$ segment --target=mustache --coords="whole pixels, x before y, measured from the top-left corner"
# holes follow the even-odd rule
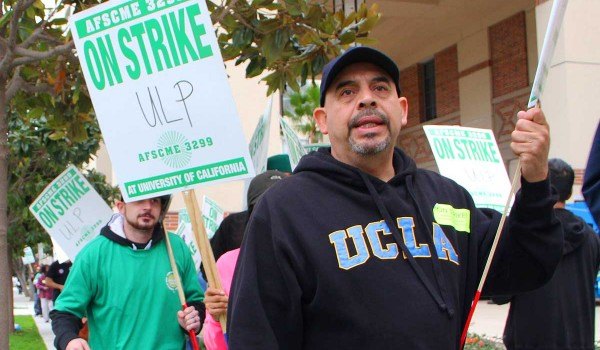
[[[360,119],[367,116],[375,116],[379,118],[380,118],[381,122],[387,126],[389,127],[389,118],[382,112],[376,109],[372,108],[368,108],[361,111],[352,117],[350,121],[349,122],[349,128],[351,128],[358,127]]]
[[[155,219],[155,216],[149,213],[146,213],[138,215],[138,218],[147,217],[153,219]]]

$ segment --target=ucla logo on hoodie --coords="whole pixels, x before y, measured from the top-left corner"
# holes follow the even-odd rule
[[[361,225],[352,226],[344,230],[339,230],[329,234],[329,239],[335,250],[340,269],[348,270],[365,263],[371,256],[368,245],[376,258],[383,260],[397,259],[401,251],[396,242],[383,244],[381,238],[392,234],[384,220],[369,223],[364,229]],[[415,258],[431,258],[432,254],[429,245],[425,243],[418,243],[415,236],[414,217],[401,217],[396,219],[397,226],[402,234],[403,240],[411,255]],[[451,242],[447,237],[440,225],[433,222],[433,241],[438,258],[459,265],[459,258]],[[352,244],[356,253],[351,255],[348,244]]]

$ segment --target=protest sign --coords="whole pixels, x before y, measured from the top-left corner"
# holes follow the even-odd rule
[[[255,174],[260,174],[266,171],[267,167],[268,157],[269,136],[273,97],[272,95],[263,114],[259,120],[249,144],[249,150],[255,170]],[[247,200],[246,195],[252,178],[247,178],[244,183],[243,199],[242,200],[244,208],[247,208]]]
[[[111,209],[80,172],[71,164],[67,169],[48,185],[30,206],[30,210],[42,226],[72,261],[79,251],[92,239],[97,236],[101,229],[109,220],[113,213]]]
[[[190,250],[194,263],[194,265],[199,272],[201,261],[201,254],[193,235],[191,223],[189,215],[186,209],[181,209],[179,213],[178,220],[178,228],[174,233],[181,237]]]
[[[35,262],[35,258],[32,250],[31,247],[28,246],[24,248],[24,255],[22,258],[23,264],[28,265],[26,264],[31,264]]]
[[[224,213],[223,209],[213,200],[205,195],[203,198],[202,210],[205,227],[208,238],[211,239],[214,235],[222,221],[223,221]]]
[[[300,160],[302,156],[308,153],[305,149],[302,143],[298,137],[296,133],[283,117],[280,118],[280,123],[284,138],[287,145],[292,170],[294,170]]]
[[[53,250],[52,254],[55,260],[59,261],[59,263],[63,263],[69,260],[70,259],[69,257],[60,246],[57,242],[56,240],[51,237],[52,246]]]
[[[453,126],[433,126],[423,126],[441,175],[452,179],[469,191],[477,207],[492,208],[502,212],[506,203],[510,190],[510,184],[503,161],[492,131],[484,129],[468,128]]]
[[[315,144],[310,144],[304,145],[304,148],[307,154],[308,153],[315,151],[316,151],[320,148],[325,147],[331,147],[331,145],[330,144],[322,143],[313,143]]]
[[[263,114],[260,118],[249,143],[249,151],[257,175],[266,171],[269,140],[269,135],[271,116],[273,99],[272,95]]]
[[[252,177],[254,171],[225,72],[223,62],[207,8],[204,0],[113,0],[73,15],[70,23],[77,52],[107,148],[125,201],[138,200],[177,192],[203,184]]]

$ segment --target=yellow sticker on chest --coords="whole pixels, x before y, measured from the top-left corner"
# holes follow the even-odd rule
[[[457,209],[452,206],[448,204],[444,204],[436,203],[433,209],[433,215],[436,222],[441,225],[445,225],[450,226],[459,231],[470,233],[470,209]]]

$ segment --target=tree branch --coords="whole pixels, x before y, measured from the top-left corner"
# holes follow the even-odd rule
[[[28,7],[32,5],[35,0],[19,0],[13,8],[13,14],[10,21],[9,25],[10,29],[10,33],[7,41],[6,42],[7,50],[6,48],[4,56],[0,62],[0,72],[8,73],[8,70],[13,67],[12,65],[14,57],[15,56],[13,50],[16,45],[18,30],[19,22],[23,13]]]
[[[20,48],[20,47],[15,48],[15,53],[25,57],[21,57],[14,59],[11,65],[11,68],[17,67],[21,65],[38,62],[42,60],[54,57],[58,55],[64,54],[71,53],[74,47],[73,41],[69,41],[68,43],[61,45],[55,47],[49,50],[45,51],[38,51]]]
[[[9,37],[8,44],[10,48],[14,48],[16,45],[18,29],[19,22],[23,13],[27,8],[33,4],[35,0],[19,0],[13,9],[13,15],[11,19],[10,26],[10,33]]]
[[[8,84],[6,92],[6,100],[9,101],[20,91],[24,91],[32,94],[39,93],[43,93],[54,94],[53,86],[43,83],[39,83],[34,85],[26,82],[20,75],[21,67],[17,67],[14,74],[12,78]]]
[[[231,7],[232,8],[236,4],[238,0],[232,0],[230,4],[226,5],[224,5],[223,9],[214,23],[220,23],[223,19]]]
[[[25,49],[35,43],[35,41],[39,39],[44,30],[43,26],[39,26],[41,27],[37,27],[34,31],[27,39],[17,46],[17,47]]]
[[[21,88],[24,83],[24,81],[20,75],[20,68],[21,67],[17,68],[13,75],[12,79],[8,82],[7,87],[5,94],[6,101],[10,101],[16,94]]]
[[[36,40],[44,38],[48,41],[49,36],[43,35],[43,33],[48,23],[62,5],[63,1],[61,0],[46,17],[43,21],[38,24],[38,26],[32,34],[18,46],[22,48],[27,48],[33,44],[34,44]]]

